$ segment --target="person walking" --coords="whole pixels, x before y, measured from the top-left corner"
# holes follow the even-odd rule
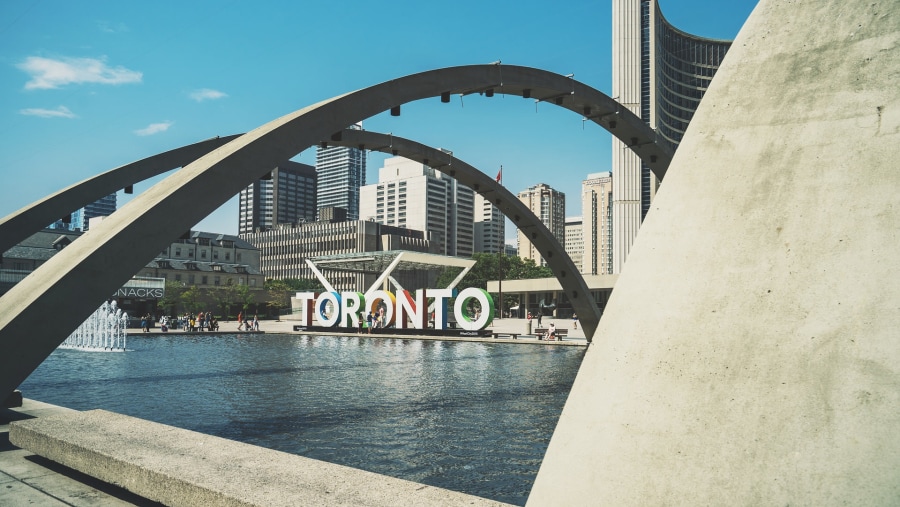
[[[573,321],[573,327],[574,329],[578,329],[578,319],[577,314],[573,313],[572,319]]]
[[[240,311],[237,317],[238,325],[237,329],[239,330],[243,330],[243,315],[242,311]]]
[[[258,317],[255,313],[253,320],[253,330],[255,331],[259,331],[259,324]]]

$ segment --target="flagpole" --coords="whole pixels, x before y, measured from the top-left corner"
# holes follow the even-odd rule
[[[504,318],[504,307],[502,287],[503,271],[503,265],[505,258],[505,226],[504,228],[504,233],[501,242],[501,248],[498,266],[499,270],[498,283],[500,310],[500,318]],[[500,170],[497,177],[497,182],[502,185],[502,163],[500,166]]]

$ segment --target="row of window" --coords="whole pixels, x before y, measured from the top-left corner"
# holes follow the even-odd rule
[[[182,247],[174,247],[173,256],[177,258],[182,256]],[[218,249],[212,249],[212,259],[218,260],[220,252]],[[207,259],[207,249],[200,249],[200,259]],[[187,257],[191,258],[194,257],[194,249],[189,247],[186,251]],[[229,261],[231,260],[231,251],[224,251],[224,260]],[[235,258],[236,262],[241,262],[242,258],[241,252],[235,252]],[[166,255],[164,251],[162,255]]]
[[[192,285],[197,285],[197,276],[193,274],[183,275],[179,273],[173,274],[173,280],[177,282],[186,281],[187,284]],[[199,275],[199,285],[209,285],[209,277],[206,275]],[[221,276],[214,276],[212,280],[212,286],[221,286],[223,281]],[[235,279],[231,277],[227,277],[224,281],[226,286],[235,284]],[[247,285],[254,287],[258,284],[256,278],[249,278]],[[245,281],[244,278],[237,278],[237,285],[245,285]],[[163,279],[169,279],[165,273],[160,275]],[[153,276],[151,273],[146,276]]]

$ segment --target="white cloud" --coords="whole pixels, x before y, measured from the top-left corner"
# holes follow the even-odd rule
[[[127,32],[129,31],[128,27],[124,23],[118,22],[112,22],[104,20],[100,20],[96,22],[98,27],[102,32],[109,33],[116,33]]]
[[[195,101],[200,102],[207,100],[215,100],[227,97],[228,95],[225,93],[217,90],[205,88],[194,91],[190,94],[190,98]]]
[[[25,89],[54,89],[70,84],[96,83],[113,85],[129,83],[138,83],[142,81],[142,73],[122,67],[109,67],[105,62],[105,58],[100,59],[88,58],[70,58],[54,59],[39,57],[29,57],[23,62],[16,66],[30,75],[32,79],[25,84]]]
[[[77,116],[64,106],[60,106],[55,109],[31,108],[21,109],[19,114],[30,116],[36,116],[46,118],[74,118]]]
[[[153,135],[158,133],[167,131],[175,122],[169,121],[164,122],[151,124],[144,128],[143,129],[135,130],[134,133],[139,136],[146,136]]]

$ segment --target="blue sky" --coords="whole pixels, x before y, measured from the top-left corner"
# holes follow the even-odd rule
[[[157,2],[22,0],[0,1],[0,167],[6,176],[0,190],[1,217],[68,185],[117,166],[209,137],[244,132],[315,102],[412,73],[443,67],[500,61],[566,74],[609,94],[611,90],[611,2],[577,1],[554,5],[525,0],[433,2],[411,1],[277,2],[221,1]],[[541,182],[567,193],[567,215],[580,215],[580,183],[588,173],[608,171],[611,162],[609,133],[568,111],[522,98],[497,96],[490,98],[471,96],[443,105],[437,98],[406,105],[400,118],[383,114],[364,120],[364,127],[452,150],[457,157],[494,176],[502,164],[505,186],[514,193]],[[676,27],[699,36],[733,39],[757,2],[753,0],[659,0],[664,14]],[[235,234],[237,230],[237,201],[233,198],[194,229]],[[375,183],[384,155],[369,154],[367,183]],[[294,159],[314,165],[313,147]],[[162,177],[135,186],[136,194],[161,181]],[[119,193],[119,205],[132,197]]]

